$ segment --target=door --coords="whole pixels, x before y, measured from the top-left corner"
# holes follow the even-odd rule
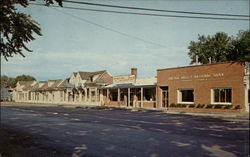
[[[168,96],[169,98],[168,87],[166,86],[164,87],[160,87],[162,90],[162,107],[169,107],[169,101]]]

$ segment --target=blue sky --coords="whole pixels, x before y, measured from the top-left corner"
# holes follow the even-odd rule
[[[41,25],[43,36],[36,36],[36,39],[27,45],[33,52],[23,52],[27,57],[15,56],[7,62],[2,58],[1,61],[1,73],[13,77],[24,74],[32,75],[39,80],[58,79],[64,79],[70,76],[72,72],[81,71],[91,71],[106,70],[113,75],[117,75],[130,74],[130,67],[137,67],[139,77],[155,77],[157,69],[189,65],[190,60],[187,54],[190,41],[197,40],[198,34],[211,35],[221,31],[228,33],[230,35],[236,35],[239,30],[245,30],[249,28],[249,22],[245,21],[200,20],[196,19],[172,18],[131,15],[105,13],[85,11],[70,10],[62,8],[56,8],[30,5],[28,8],[19,8],[20,10],[29,14]],[[138,7],[152,8],[170,10],[178,10],[200,12],[206,12],[236,14],[249,14],[249,1],[239,0],[227,0],[223,1],[211,0],[192,0],[188,1],[180,0],[126,0],[101,0],[94,0],[93,3],[100,3]],[[85,8],[106,9],[111,10],[111,8],[98,7],[81,5],[73,5],[65,2],[63,6],[73,6]],[[108,30],[111,29],[125,34],[129,36],[127,36]],[[138,40],[134,38],[139,38],[144,40]]]

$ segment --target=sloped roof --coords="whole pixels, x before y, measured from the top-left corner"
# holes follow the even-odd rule
[[[35,81],[19,81],[17,82],[21,85],[28,85],[34,82]]]
[[[107,71],[105,70],[101,71],[93,72],[78,72],[80,76],[82,79],[83,80],[90,80],[90,77],[95,75],[102,74]]]
[[[147,87],[152,87],[156,86],[157,80],[157,78],[139,78],[141,79],[136,79],[136,82],[135,83],[131,83],[117,84],[111,84],[103,88],[132,88]]]
[[[64,85],[68,83],[68,80],[64,80],[60,83],[59,83],[57,87],[60,88],[62,88],[66,86]]]
[[[31,90],[33,85],[34,81],[19,81],[20,86],[21,85],[24,85],[23,90]]]

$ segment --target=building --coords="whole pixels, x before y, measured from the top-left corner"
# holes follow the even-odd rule
[[[7,87],[3,85],[1,85],[1,94],[0,92],[1,96],[0,94],[1,100],[2,101],[11,101],[12,99],[12,92],[13,90],[12,89]]]
[[[249,88],[250,84],[250,64],[247,62],[228,62],[215,64],[197,65],[157,70],[157,77],[149,78],[137,78],[137,69],[132,67],[130,75],[112,76],[106,71],[88,72],[73,72],[69,78],[64,80],[52,80],[36,82],[37,81],[19,81],[13,95],[14,101],[19,102],[48,103],[90,105],[97,105],[136,108],[147,108],[172,109],[206,111],[213,112],[223,110],[222,112],[249,112],[249,108],[250,92]]]
[[[77,104],[96,105],[100,104],[99,95],[99,88],[106,86],[112,83],[112,79],[110,75],[107,71],[100,71],[96,72],[73,72],[69,79],[63,80],[57,80],[39,81],[41,82],[33,81],[18,81],[14,94],[14,100],[17,102],[44,103],[52,103]]]
[[[223,106],[232,105],[233,108],[240,108],[239,112],[240,111],[249,111],[249,63],[245,62],[227,62],[223,63],[200,65],[196,65],[192,66],[162,69],[157,70],[157,108],[171,108],[171,103],[173,107],[175,103],[176,104],[183,104],[191,106],[198,105],[202,105],[202,104],[206,106],[210,104],[215,105],[219,105]],[[184,111],[187,108],[183,108]]]
[[[113,83],[100,89],[102,104],[106,106],[118,106],[122,107],[151,108],[156,108],[156,78],[137,78],[137,71],[136,67],[131,69],[131,74],[129,75],[115,76],[113,78]]]

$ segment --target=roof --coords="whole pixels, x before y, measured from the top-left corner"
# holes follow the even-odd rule
[[[32,89],[32,85],[33,86],[35,85],[33,83],[36,81],[19,81],[20,86],[21,85],[24,85],[23,90],[31,90]],[[20,84],[20,82],[21,82],[21,83]]]
[[[93,72],[78,72],[79,74],[83,81],[84,80],[89,80],[91,76],[98,75],[98,74],[102,74],[107,71],[105,70],[101,71]]]
[[[141,79],[136,79],[136,82],[135,83],[131,83],[117,84],[111,84],[103,88],[132,88],[147,87],[154,87],[156,86],[157,78],[139,78]]]
[[[21,85],[27,85],[33,83],[35,81],[19,81],[17,82]]]
[[[157,71],[168,70],[175,69],[188,68],[197,67],[204,66],[208,66],[222,64],[228,64],[232,63],[230,64],[237,63],[244,63],[246,62],[237,61],[239,62],[235,61],[229,61],[227,62],[223,62],[208,64],[194,65],[192,65],[179,67],[167,68],[161,69],[157,69]]]

